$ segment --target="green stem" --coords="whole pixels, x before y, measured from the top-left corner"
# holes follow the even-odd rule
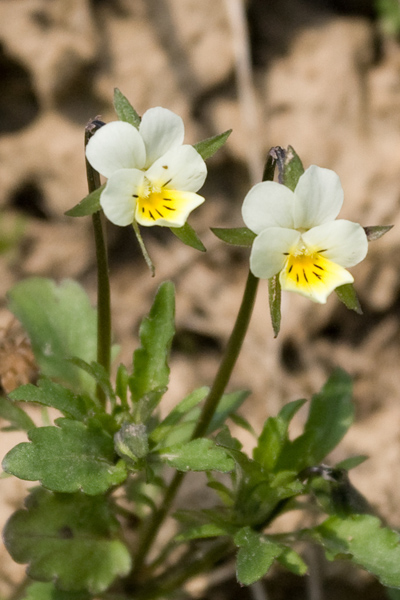
[[[227,385],[239,354],[248,328],[255,300],[259,280],[249,271],[241,306],[221,363],[209,393],[203,406],[198,423],[191,439],[199,438],[205,435]],[[177,472],[167,489],[162,503],[149,522],[139,543],[136,556],[135,568],[131,578],[135,578],[139,576],[149,551],[161,525],[168,513],[186,473]]]
[[[107,248],[103,228],[101,213],[98,211],[92,215],[96,251],[97,267],[97,361],[105,370],[107,374],[110,374],[111,362],[111,322],[110,289]],[[86,168],[89,194],[101,186],[99,174],[90,164],[86,158]],[[97,121],[93,121],[85,128],[85,145],[103,123]],[[97,385],[97,396],[104,407],[106,403],[106,397],[104,391]]]

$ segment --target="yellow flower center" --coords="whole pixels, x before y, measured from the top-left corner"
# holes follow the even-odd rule
[[[158,182],[151,182],[145,176],[142,186],[138,189],[137,200],[137,209],[142,218],[147,220],[148,219],[154,222],[161,218],[168,219],[176,209],[174,199],[174,191],[172,190],[165,189],[165,187],[169,182],[160,185]]]

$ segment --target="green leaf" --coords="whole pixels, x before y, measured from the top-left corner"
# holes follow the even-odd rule
[[[115,452],[112,437],[100,429],[94,427],[86,426],[80,422],[61,418],[57,420],[58,427],[41,427],[30,430],[29,435],[30,442],[23,442],[14,447],[3,459],[3,470],[22,479],[33,481],[39,480],[46,487],[54,491],[71,493],[80,490],[89,495],[104,494],[109,488],[120,483],[125,480],[127,474],[125,464],[121,461],[114,465]]]
[[[161,450],[159,452],[160,459],[164,462],[180,471],[200,471],[215,470],[223,472],[229,472],[233,470],[235,465],[234,461],[223,448],[216,446],[213,441],[205,438],[198,438],[184,444],[177,444]]]
[[[15,285],[8,294],[9,308],[22,324],[29,335],[35,357],[43,375],[52,378],[56,378],[70,385],[75,391],[93,393],[95,386],[93,380],[88,375],[69,363],[64,359],[76,356],[88,362],[96,359],[97,349],[97,321],[96,312],[91,306],[87,294],[79,284],[70,280],[64,280],[58,286],[51,280],[43,278],[29,278]]]
[[[187,221],[182,227],[171,227],[170,229],[173,234],[178,238],[186,245],[200,251],[205,252],[206,248],[192,227],[191,227]]]
[[[241,390],[224,394],[221,399],[207,430],[206,435],[210,434],[221,427],[230,415],[237,411],[250,394],[250,392],[246,390]]]
[[[304,172],[304,168],[302,163],[299,157],[291,145],[286,149],[285,154],[283,169],[282,174],[282,182],[285,186],[294,191],[300,177]]]
[[[246,227],[238,227],[236,228],[211,228],[211,230],[214,234],[218,238],[227,243],[232,245],[246,247],[251,247],[255,238],[256,238],[256,234]]]
[[[135,466],[139,460],[143,458],[148,454],[149,450],[148,438],[146,426],[142,424],[124,423],[114,436],[115,447],[118,455],[127,460],[128,464]]]
[[[279,278],[279,274],[278,274],[268,279],[269,300],[271,320],[275,339],[278,335],[280,330],[281,318],[281,287]]]
[[[175,303],[174,292],[174,285],[170,282],[165,282],[160,286],[148,317],[143,320],[139,331],[141,347],[134,352],[133,361],[133,375],[128,379],[133,402],[137,402],[143,398],[142,412],[146,413],[141,420],[145,422],[152,410],[157,404],[168,385],[170,371],[167,361],[171,344],[175,329],[174,324]]]
[[[76,357],[74,357],[68,360],[70,362],[90,375],[93,379],[101,388],[106,396],[115,402],[116,401],[116,397],[110,381],[109,375],[103,366],[96,361],[92,361],[90,364],[83,360]]]
[[[354,288],[353,284],[349,283],[336,288],[335,291],[340,301],[349,309],[354,311],[358,314],[363,314],[363,312]]]
[[[353,562],[372,573],[386,586],[400,589],[400,539],[398,533],[382,526],[380,520],[370,515],[354,515],[343,519],[336,516],[331,517],[308,533],[322,545],[329,560],[344,557],[350,558]]]
[[[359,455],[357,456],[351,457],[343,460],[336,464],[335,468],[338,469],[343,469],[347,471],[351,470],[351,469],[355,468],[367,460],[368,460],[369,457],[364,455]]]
[[[89,216],[95,213],[100,210],[100,198],[102,193],[105,188],[106,184],[104,184],[89,194],[84,198],[76,205],[71,209],[66,212],[65,211],[65,215],[71,217],[80,217]]]
[[[4,542],[13,559],[18,563],[28,563],[27,574],[34,579],[46,582],[54,581],[58,588],[72,592],[87,590],[93,594],[98,594],[106,590],[116,577],[126,575],[132,566],[128,550],[120,540],[120,525],[111,512],[107,499],[101,496],[92,497],[81,494],[55,494],[41,488],[35,488],[26,501],[26,510],[20,510],[13,514],[7,523],[4,532]]]
[[[254,459],[262,465],[266,470],[273,470],[288,439],[288,429],[290,422],[299,409],[303,406],[306,401],[304,399],[291,402],[284,406],[277,417],[271,417],[266,420],[264,427],[259,437],[257,447],[254,448],[253,455]]]
[[[55,383],[46,378],[41,378],[36,386],[32,384],[23,385],[9,394],[10,398],[17,401],[34,402],[45,406],[52,407],[62,412],[65,416],[69,416],[80,421],[84,419],[89,409],[93,410],[94,405],[89,398],[85,400],[60,384]]]
[[[222,133],[199,142],[193,146],[203,159],[203,161],[213,156],[226,142],[228,138],[232,131],[232,128]]]
[[[374,241],[380,238],[393,228],[393,224],[389,226],[372,226],[364,227],[364,230],[366,234],[368,241]]]
[[[386,590],[386,595],[389,600],[400,600],[400,589],[388,588]]]
[[[214,523],[205,523],[207,524],[200,525],[196,527],[193,527],[176,536],[175,540],[179,542],[192,540],[196,539],[200,539],[216,537],[229,535],[229,527],[228,529]]]
[[[91,600],[91,595],[85,591],[81,592],[73,592],[60,590],[55,587],[53,583],[49,583],[35,582],[28,587],[25,595],[22,600]]]
[[[118,88],[114,88],[114,107],[119,120],[124,121],[129,123],[138,129],[141,121],[140,117],[128,100],[122,93]]]
[[[251,585],[263,577],[269,570],[275,558],[281,555],[283,550],[282,546],[274,542],[266,536],[255,532],[250,527],[246,527],[238,531],[234,539],[235,543],[239,548],[236,565],[237,577],[238,581],[243,585]]]
[[[334,449],[344,436],[353,421],[354,409],[351,398],[352,392],[352,381],[348,374],[338,369],[332,375],[319,393],[313,396],[311,403],[308,419],[305,425],[304,433],[292,442],[288,441],[284,447],[275,469],[301,470],[306,467],[318,464]]]
[[[35,427],[35,424],[29,416],[25,412],[25,411],[5,397],[0,397],[0,417],[8,421],[11,425],[6,429],[9,431],[14,430],[18,430],[27,431]]]
[[[290,548],[286,547],[280,556],[277,557],[277,561],[283,566],[290,571],[296,575],[301,576],[305,575],[308,570],[308,566],[299,555],[299,554]]]

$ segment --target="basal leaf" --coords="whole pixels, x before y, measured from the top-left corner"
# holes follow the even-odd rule
[[[256,234],[246,227],[238,227],[236,228],[211,228],[211,230],[214,234],[218,238],[227,243],[232,245],[246,247],[251,247],[254,240],[256,236]]]
[[[236,568],[237,578],[242,585],[250,585],[263,577],[269,570],[275,558],[281,555],[284,548],[267,537],[254,531],[250,527],[246,527],[238,531],[234,539],[235,543],[239,548],[237,556]]]
[[[173,234],[178,238],[186,245],[200,251],[205,252],[206,250],[204,245],[193,228],[192,228],[187,221],[182,227],[171,227],[170,229]]]
[[[114,88],[114,107],[119,120],[127,122],[134,126],[134,127],[139,128],[141,120],[140,116],[138,114],[127,99],[118,88]]]
[[[80,217],[89,216],[95,213],[100,210],[100,198],[102,193],[105,188],[106,184],[103,184],[85,197],[76,205],[65,213],[66,216],[75,217]]]
[[[348,309],[352,310],[358,314],[363,314],[360,303],[354,288],[353,284],[349,283],[336,288],[335,291],[339,299]]]
[[[174,285],[170,282],[165,282],[160,286],[148,317],[144,318],[139,331],[141,343],[141,347],[134,352],[133,361],[133,374],[129,379],[129,385],[134,403],[145,398],[150,394],[155,395],[150,399],[154,404],[160,399],[168,384],[170,371],[167,362],[170,348],[175,329],[174,324],[175,303],[174,292]]]
[[[310,532],[311,536],[322,544],[329,560],[345,556],[375,575],[383,585],[394,588],[400,588],[400,539],[398,533],[382,526],[379,519],[370,515],[354,515],[343,519],[335,516],[331,517]]]
[[[200,471],[215,470],[223,472],[228,472],[233,470],[235,465],[234,461],[223,448],[216,446],[213,441],[205,438],[198,438],[187,443],[174,445],[159,451],[159,457],[164,462],[180,471]]]
[[[18,430],[27,431],[35,427],[35,425],[31,418],[25,412],[25,411],[5,397],[0,397],[0,417],[8,421],[10,425],[6,430]]]
[[[89,362],[97,358],[97,325],[96,312],[91,306],[87,294],[79,284],[70,280],[64,280],[57,286],[53,280],[42,278],[29,278],[15,285],[8,294],[9,308],[22,324],[29,336],[35,357],[43,375],[61,380],[79,392],[93,393],[95,386],[93,380],[85,373],[64,359],[74,356]]]
[[[120,460],[116,465],[113,440],[111,436],[100,429],[86,426],[80,422],[61,418],[57,420],[59,427],[50,426],[36,428],[30,431],[29,438],[31,442],[22,442],[9,451],[3,460],[3,470],[22,479],[33,481],[39,480],[46,487],[54,491],[71,493],[80,490],[89,495],[103,494],[111,487],[119,484],[125,479],[127,474],[125,464]]]
[[[88,591],[92,594],[98,594],[106,590],[116,577],[126,575],[132,566],[128,550],[120,540],[120,525],[111,512],[108,500],[101,496],[93,497],[82,494],[55,494],[42,488],[35,488],[26,501],[26,509],[20,510],[13,514],[7,523],[4,532],[4,542],[13,559],[18,563],[28,563],[27,573],[34,579],[45,582],[54,582],[58,588],[69,592]],[[56,596],[56,600],[72,600],[69,596],[65,598]]]
[[[87,413],[88,409],[93,409],[93,404],[88,397],[85,401],[81,396],[77,395],[69,389],[46,378],[41,378],[38,382],[37,386],[32,384],[23,385],[9,394],[10,398],[14,400],[28,402],[34,402],[46,406],[55,408],[62,412],[65,416],[70,416],[75,419],[79,420],[83,420]]]
[[[201,157],[205,160],[209,158],[215,154],[226,142],[228,138],[232,131],[232,129],[227,130],[227,131],[194,144],[194,147]]]

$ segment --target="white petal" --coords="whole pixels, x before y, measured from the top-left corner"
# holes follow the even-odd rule
[[[299,233],[292,229],[288,229],[273,227],[264,230],[254,239],[250,257],[250,269],[255,276],[264,279],[268,279],[282,270],[287,261],[290,250],[297,245],[301,237]]]
[[[107,124],[100,128],[89,141],[86,147],[86,156],[92,167],[104,176],[108,178],[116,171],[125,168],[130,169],[134,168],[139,169],[143,168],[145,160],[145,147],[142,139],[137,129],[133,126],[126,122],[116,121]]]
[[[334,171],[312,165],[304,173],[300,178],[294,192],[296,197],[296,201],[294,207],[294,224],[295,228],[309,229],[318,225],[334,220],[337,216],[343,204],[343,190],[338,176]]]
[[[204,161],[196,150],[191,146],[187,145],[183,145],[169,151],[159,159],[150,167],[146,173],[146,177],[153,183],[166,189],[196,192],[202,187],[207,175],[207,168]]]
[[[135,218],[138,223],[144,226],[153,226],[155,225],[173,227],[180,227],[184,225],[191,211],[204,202],[204,198],[192,192],[166,190],[161,194],[154,194],[145,199],[141,198],[137,202]]]
[[[135,169],[124,169],[114,173],[108,180],[105,188],[100,197],[100,204],[107,218],[116,225],[123,226],[133,224],[134,216],[137,200],[136,196],[138,188],[142,185],[144,177],[143,172]]]
[[[293,219],[293,208],[295,200],[295,196],[291,190],[283,185],[275,182],[261,182],[252,187],[245,198],[242,207],[242,216],[245,223],[254,233],[261,233],[265,228],[274,227],[293,228],[294,224]]]
[[[319,250],[322,256],[343,267],[351,267],[357,264],[365,258],[368,248],[368,241],[364,230],[359,224],[344,220],[336,220],[313,228],[302,235],[303,240],[308,247]]]
[[[140,135],[142,136],[146,149],[146,168],[172,148],[179,146],[183,143],[184,135],[184,124],[182,119],[170,110],[160,107],[155,107],[146,111],[142,118],[139,128]]]

